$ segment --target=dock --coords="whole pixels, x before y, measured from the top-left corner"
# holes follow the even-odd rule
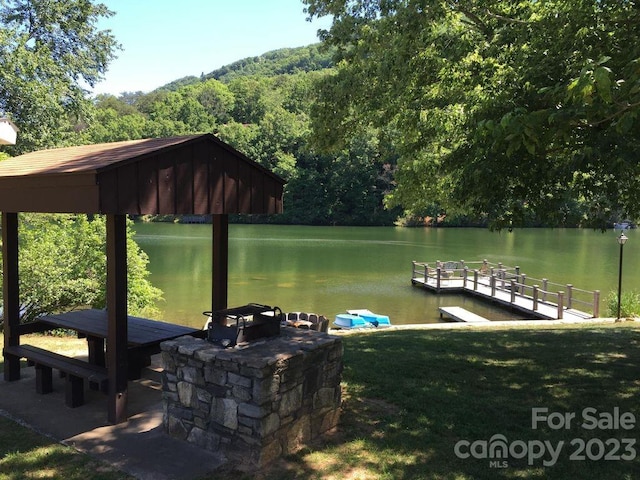
[[[454,321],[474,323],[488,322],[491,321],[483,317],[465,309],[461,307],[455,306],[450,306],[448,307],[439,307],[440,315],[441,319],[445,315]]]
[[[533,318],[555,320],[561,319],[580,320],[599,317],[600,292],[579,289],[570,284],[557,284],[545,278],[541,279],[529,277],[517,267],[506,266],[501,263],[492,263],[485,260],[480,262],[446,261],[438,261],[432,262],[412,262],[412,284],[438,294],[452,292],[464,293],[506,308],[510,308]],[[440,311],[453,319],[455,315],[441,309],[454,307],[441,307]]]

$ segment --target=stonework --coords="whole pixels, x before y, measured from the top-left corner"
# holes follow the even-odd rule
[[[341,401],[342,343],[340,338],[319,332],[283,327],[279,336],[265,339],[246,345],[226,349],[202,339],[187,336],[162,343],[164,427],[166,434],[193,443],[205,449],[223,453],[236,468],[249,471],[261,468],[284,454],[293,453],[337,427]]]

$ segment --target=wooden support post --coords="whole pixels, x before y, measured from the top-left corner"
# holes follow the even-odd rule
[[[87,339],[88,353],[88,357],[89,363],[100,366],[106,366],[105,355],[105,343],[104,338],[89,336]]]
[[[496,278],[495,274],[492,273],[490,280],[491,292],[491,296],[494,297],[495,297],[496,291]]]
[[[564,310],[563,306],[564,292],[559,290],[558,295],[558,308],[557,313],[558,319],[562,319],[563,317],[563,310]]]
[[[539,290],[538,292],[539,286],[537,285],[533,285],[533,311],[537,311],[538,309],[538,300]]]
[[[35,364],[36,380],[36,392],[39,394],[45,394],[53,392],[53,380],[52,369],[51,367],[39,364]]]
[[[439,292],[441,287],[441,268],[439,265],[436,270],[436,291]]]
[[[572,293],[573,285],[571,284],[567,284],[566,287],[566,301],[567,309],[571,309],[572,307]]]
[[[468,267],[465,266],[463,270],[463,288],[465,288],[467,287],[468,269],[469,271]]]
[[[478,280],[479,272],[476,268],[474,271],[474,277],[473,290],[476,291],[477,291],[478,285]]]
[[[512,277],[511,282],[510,292],[511,294],[511,302],[512,304],[515,303],[516,289],[516,283],[514,279]]]
[[[212,239],[212,311],[226,309],[228,300],[228,214],[215,214],[212,219],[213,232]]]
[[[107,317],[108,321],[107,334],[107,348],[108,388],[108,421],[113,424],[123,423],[127,420],[128,342],[127,293],[127,262],[126,215],[118,214],[108,214],[106,219],[107,233]],[[77,383],[66,386],[69,394],[78,397],[77,388]]]
[[[20,344],[19,324],[20,320],[18,249],[18,213],[2,212],[2,245],[3,279],[4,339],[4,346],[16,346]],[[4,363],[4,381],[14,381],[20,379],[20,358],[13,356],[5,356]]]
[[[546,302],[546,298],[548,290],[548,279],[544,278],[543,277],[542,282],[543,295],[542,298],[543,302]]]
[[[517,278],[520,274],[520,268],[519,266],[515,266],[515,274]]]
[[[599,318],[599,310],[600,294],[600,290],[596,290],[592,293],[594,293],[593,302],[593,317],[595,318]]]
[[[425,286],[428,282],[429,272],[429,269],[428,264],[425,264],[424,267],[424,272]]]
[[[75,408],[84,405],[84,379],[68,373],[66,377],[65,382],[65,404],[71,408]]]
[[[524,296],[526,291],[525,289],[526,281],[526,274],[522,273],[521,278],[520,285],[521,283],[520,290],[520,294]]]

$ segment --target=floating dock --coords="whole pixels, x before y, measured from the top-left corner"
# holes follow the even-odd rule
[[[570,284],[561,285],[545,279],[532,278],[521,272],[519,267],[511,267],[486,261],[478,262],[466,262],[458,261],[412,262],[412,284],[436,293],[458,292],[471,295],[498,305],[516,310],[533,318],[579,320],[599,317],[599,308],[600,292],[579,289]],[[461,308],[459,307],[441,307],[440,311],[454,319],[455,312],[442,311],[443,308]]]
[[[454,321],[474,323],[490,322],[491,321],[483,317],[465,309],[461,307],[455,306],[450,306],[448,307],[439,307],[440,315],[441,319],[445,315]]]

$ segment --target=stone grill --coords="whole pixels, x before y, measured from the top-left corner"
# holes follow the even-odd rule
[[[292,453],[334,429],[338,422],[341,402],[342,344],[341,338],[318,332],[282,327],[280,335],[232,348],[225,348],[202,339],[188,336],[162,343],[164,427],[168,434],[224,455],[235,468],[250,471],[263,467],[284,454]]]

